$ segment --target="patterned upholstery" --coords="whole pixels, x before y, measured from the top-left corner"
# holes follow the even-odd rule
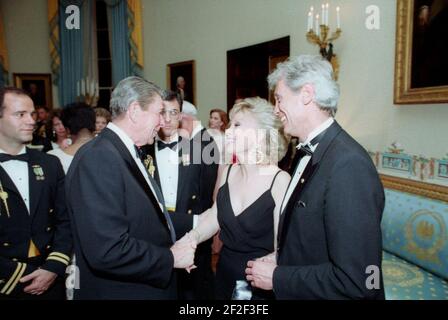
[[[422,197],[397,191],[385,189],[386,203],[382,223],[384,253],[383,258],[383,272],[387,299],[448,299],[448,235],[447,231],[448,219],[448,203]]]
[[[382,263],[386,300],[448,300],[448,282],[428,272],[413,264],[411,264],[405,260],[386,252],[383,252],[383,265]]]

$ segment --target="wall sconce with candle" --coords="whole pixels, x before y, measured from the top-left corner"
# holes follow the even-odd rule
[[[327,3],[322,5],[321,15],[318,14],[314,15],[314,7],[311,7],[308,13],[307,28],[307,32],[306,36],[308,41],[319,46],[320,54],[332,64],[336,81],[337,80],[339,71],[339,63],[336,55],[333,51],[333,46],[332,42],[340,37],[341,33],[342,33],[340,21],[340,7],[336,7],[336,13],[337,27],[335,32],[330,35],[329,17],[329,4]]]
[[[87,77],[82,79],[77,82],[77,102],[83,102],[92,107],[96,107],[99,99],[99,86],[98,82],[94,79],[87,76]]]

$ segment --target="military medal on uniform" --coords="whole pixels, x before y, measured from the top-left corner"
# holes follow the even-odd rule
[[[144,159],[144,164],[148,172],[151,176],[152,177],[154,177],[155,167],[153,163],[153,158],[149,155],[148,154],[145,160]]]
[[[32,165],[33,171],[36,177],[36,180],[40,181],[45,180],[45,178],[43,170],[41,166],[39,165]]]
[[[8,197],[8,193],[4,191],[3,187],[0,181],[0,198],[5,208],[6,214],[8,217],[9,218],[10,216],[9,209],[7,201]],[[0,215],[0,217],[2,213],[0,208]]]

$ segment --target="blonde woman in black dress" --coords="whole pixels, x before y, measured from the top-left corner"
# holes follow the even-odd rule
[[[286,147],[286,140],[282,133],[281,123],[274,113],[273,106],[263,99],[259,98],[249,98],[235,105],[230,112],[230,126],[225,135],[226,143],[226,151],[235,153],[239,163],[226,166],[218,180],[219,188],[215,204],[211,208],[200,215],[197,227],[185,236],[199,243],[211,238],[219,229],[223,245],[217,267],[215,288],[217,299],[231,299],[237,281],[244,281],[247,261],[268,255],[275,250],[280,206],[290,180],[290,175],[278,168],[277,163],[284,155]],[[252,291],[252,298],[264,298],[264,293]]]

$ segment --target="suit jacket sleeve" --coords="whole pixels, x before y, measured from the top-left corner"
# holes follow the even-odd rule
[[[49,254],[45,263],[40,267],[43,269],[54,272],[60,276],[64,276],[67,267],[71,259],[72,249],[72,237],[66,204],[64,184],[65,176],[62,166],[56,157],[51,167],[56,168],[56,178],[55,187],[53,193],[54,204],[49,204],[53,206],[54,224],[53,226],[54,230],[54,236],[51,248],[52,250]]]
[[[193,229],[193,217],[195,217],[191,214],[187,214],[184,212],[176,212],[178,211],[169,214],[172,220],[176,233],[176,240],[178,240],[181,238],[188,232]]]
[[[202,213],[213,205],[213,192],[214,184],[210,183],[216,181],[217,170],[217,166],[213,164],[211,165],[206,165],[202,164],[201,175],[200,196],[200,200],[199,211],[192,214],[187,214],[184,212],[174,212],[170,214],[174,227],[175,227],[177,240],[181,238],[188,232],[193,229],[194,215]]]
[[[169,248],[160,247],[132,237],[128,234],[129,222],[126,214],[125,192],[133,192],[125,190],[124,177],[129,171],[122,165],[123,160],[110,152],[99,148],[91,149],[79,162],[78,166],[73,173],[72,180],[68,189],[69,207],[73,214],[73,224],[79,238],[81,249],[90,267],[96,271],[128,281],[144,282],[157,287],[164,287],[169,284],[173,269],[174,259]],[[136,202],[134,206],[140,206]]]
[[[22,284],[18,281],[26,275],[34,271],[36,268],[28,264],[19,262],[12,261],[11,259],[0,257],[0,294],[3,294],[12,296],[16,295],[19,291],[23,290],[25,286],[29,285],[29,283]]]
[[[371,274],[366,274],[366,268],[372,264],[381,269],[382,242],[380,225],[382,212],[384,205],[384,192],[376,171],[366,159],[355,155],[339,159],[333,169],[331,175],[326,182],[327,186],[325,195],[324,222],[330,262],[320,264],[304,266],[278,266],[274,272],[274,291],[278,299],[362,299],[376,298],[380,290],[369,290],[366,286],[366,279]]]

